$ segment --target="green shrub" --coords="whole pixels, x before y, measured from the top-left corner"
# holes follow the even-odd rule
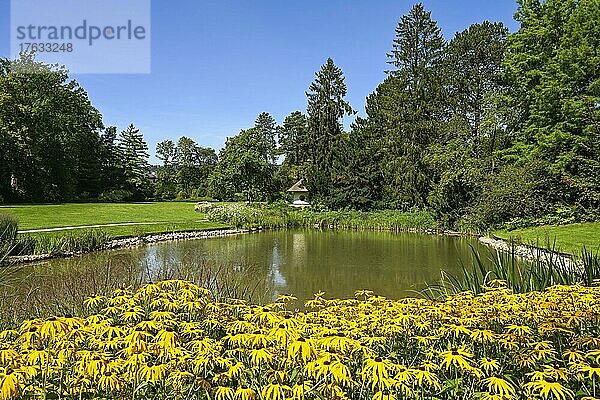
[[[123,202],[131,200],[134,196],[132,192],[127,190],[120,189],[116,190],[107,191],[102,193],[97,197],[100,202],[110,202],[108,203],[117,202]]]

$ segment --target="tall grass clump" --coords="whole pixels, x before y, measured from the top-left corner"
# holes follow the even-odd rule
[[[215,207],[210,210],[207,215],[208,219],[214,222],[230,224],[238,228],[252,228],[261,227],[265,229],[298,228],[312,227],[322,229],[387,230],[398,231],[413,230],[429,230],[438,229],[435,219],[431,213],[425,210],[417,210],[406,212],[391,210],[374,211],[370,212],[356,211],[337,211],[293,208],[285,204],[261,205],[253,205],[249,206],[238,204]]]
[[[510,252],[505,252],[489,249],[482,253],[471,246],[472,260],[466,264],[462,259],[459,274],[452,274],[442,270],[440,283],[429,285],[425,292],[428,297],[442,298],[455,294],[468,291],[478,294],[484,292],[488,287],[500,284],[509,288],[515,293],[525,293],[535,291],[542,291],[554,285],[571,285],[580,284],[586,286],[594,286],[600,278],[600,254],[589,251],[583,247],[580,257],[572,260],[560,255],[552,247],[550,251],[539,249],[533,250],[531,259],[526,259],[516,253],[516,245],[511,245]]]
[[[55,234],[46,234],[24,235],[18,238],[16,245],[20,254],[47,254],[76,253],[87,252],[96,249],[111,239],[110,235],[105,230],[95,228],[93,229],[87,229],[74,232]]]
[[[11,214],[5,213],[0,213],[0,267],[6,264],[9,256],[13,253],[17,236],[18,228],[18,221],[16,217]]]

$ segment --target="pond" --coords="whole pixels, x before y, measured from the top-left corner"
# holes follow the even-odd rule
[[[237,297],[259,302],[270,301],[280,294],[293,294],[301,300],[312,298],[314,293],[321,290],[329,297],[352,297],[356,289],[369,289],[380,295],[396,298],[412,295],[439,280],[441,271],[459,272],[461,263],[470,263],[473,257],[471,246],[480,251],[484,247],[474,238],[422,234],[361,231],[338,231],[298,230],[294,231],[269,231],[216,238],[162,243],[122,250],[98,252],[71,259],[60,259],[22,268],[12,276],[14,280],[11,312],[16,315],[22,307],[22,313],[77,312],[77,307],[85,297],[97,292],[103,293],[121,286],[134,286],[161,279],[187,279],[211,288],[225,297]]]

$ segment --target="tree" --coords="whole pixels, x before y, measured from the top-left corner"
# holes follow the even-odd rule
[[[259,152],[264,155],[266,161],[274,163],[276,158],[276,138],[278,131],[278,127],[274,118],[268,112],[263,112],[256,118],[254,129],[261,134],[260,140],[257,140],[257,145],[261,145]]]
[[[247,200],[256,201],[272,199],[277,190],[274,178],[276,166],[268,161],[270,157],[265,157],[264,134],[255,127],[247,130],[243,130],[236,136],[227,139],[225,146],[219,154],[219,161],[210,176],[209,181],[210,192],[211,196],[223,200]]]
[[[466,217],[482,189],[487,176],[493,173],[496,162],[496,150],[501,149],[497,136],[502,127],[494,120],[498,99],[504,91],[502,62],[504,57],[507,29],[500,23],[474,24],[467,29],[456,34],[447,47],[444,62],[445,79],[448,90],[448,108],[449,120],[440,124],[440,135],[437,141],[430,144],[426,160],[432,181],[432,186],[427,198],[427,205],[437,212],[437,218],[447,226],[455,227],[458,222]]]
[[[306,167],[308,151],[307,136],[308,129],[306,116],[301,111],[294,111],[284,119],[281,129],[279,131],[279,153],[284,156],[284,160],[278,171],[278,179],[283,185],[282,189],[286,189],[301,178],[305,178],[306,174]]]
[[[87,94],[75,80],[70,79],[66,69],[37,62],[32,54],[25,54],[13,61],[0,58],[0,197],[7,201],[66,201],[92,197],[96,195],[100,180],[102,159],[100,133],[103,127],[100,113],[91,104]]]
[[[176,172],[177,174],[175,163],[176,148],[175,143],[171,140],[163,140],[156,145],[156,156],[164,164],[158,168],[155,190],[154,196],[158,199],[174,199],[177,195]]]
[[[150,193],[150,183],[148,178],[149,166],[148,161],[149,157],[147,145],[143,138],[143,134],[132,123],[120,134],[118,144],[120,152],[122,156],[122,163],[126,180],[126,190],[131,191],[135,199],[143,199]]]
[[[165,166],[173,164],[175,160],[176,152],[176,147],[175,143],[171,140],[163,140],[157,144],[156,149],[156,157],[163,162]]]
[[[326,62],[316,74],[316,79],[310,86],[307,93],[308,103],[307,111],[308,117],[308,128],[306,142],[308,148],[309,162],[308,185],[313,196],[325,198],[329,195],[332,178],[332,167],[343,131],[340,119],[347,115],[351,115],[355,112],[345,98],[347,91],[342,70],[334,64],[332,59],[328,58]]]
[[[515,143],[505,154],[505,162],[517,165],[529,164],[534,160],[541,160],[543,164],[542,173],[552,189],[545,193],[545,201],[558,207],[571,206],[583,211],[598,210],[600,205],[600,77],[598,70],[600,59],[600,6],[596,0],[548,0],[541,2],[537,0],[520,0],[516,18],[521,23],[520,30],[509,37],[505,66],[510,87],[508,101],[513,112],[505,123]]]
[[[331,193],[325,204],[333,208],[348,208],[366,210],[380,207],[383,196],[383,176],[381,168],[382,156],[380,131],[368,119],[357,118],[352,125],[351,131],[341,143],[341,150],[336,153],[337,157],[333,165],[333,177]]]
[[[200,147],[191,139],[184,136],[180,138],[175,149],[175,162],[177,170],[177,183],[179,190],[179,197],[188,198],[205,196],[208,189],[208,178],[212,169],[217,164],[217,155],[213,149]]]
[[[385,153],[383,159],[383,171],[385,179],[385,197],[389,206],[406,209],[416,206],[423,207],[427,205],[427,197],[432,185],[432,174],[428,169],[425,157],[429,145],[437,140],[440,134],[440,126],[446,118],[445,107],[446,92],[442,79],[442,67],[444,59],[445,43],[436,22],[431,19],[431,13],[425,11],[422,4],[415,4],[407,15],[403,16],[397,27],[389,62],[395,69],[391,70],[388,77],[368,100],[367,112],[370,119],[381,125],[384,132],[383,146]]]
[[[474,24],[464,31],[457,33],[449,43],[447,49],[447,55],[444,61],[444,69],[446,73],[446,80],[449,90],[449,100],[450,114],[455,117],[459,116],[467,120],[470,126],[471,136],[475,144],[479,143],[482,134],[480,130],[490,98],[503,89],[504,70],[502,66],[506,48],[507,28],[501,23],[493,23],[485,21],[481,24]]]

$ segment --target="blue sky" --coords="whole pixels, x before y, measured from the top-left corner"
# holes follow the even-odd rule
[[[166,138],[176,139],[183,135],[189,136],[203,146],[221,148],[227,136],[233,136],[241,129],[250,127],[259,112],[268,111],[280,122],[292,111],[306,109],[305,93],[316,72],[329,56],[343,69],[348,87],[348,101],[363,115],[365,98],[383,80],[386,67],[386,54],[390,49],[397,23],[415,2],[403,0],[308,0],[300,1],[278,0],[153,0],[152,5],[151,46],[152,72],[148,74],[120,74],[73,75],[87,91],[93,103],[103,113],[105,125],[116,125],[121,129],[130,123],[136,124],[143,132],[153,154],[156,142]],[[468,0],[464,1],[430,0],[422,2],[438,22],[447,40],[473,23],[487,20],[504,22],[512,32],[518,28],[512,17],[517,5],[513,0]],[[5,57],[9,55],[9,0],[0,0],[0,56]]]

